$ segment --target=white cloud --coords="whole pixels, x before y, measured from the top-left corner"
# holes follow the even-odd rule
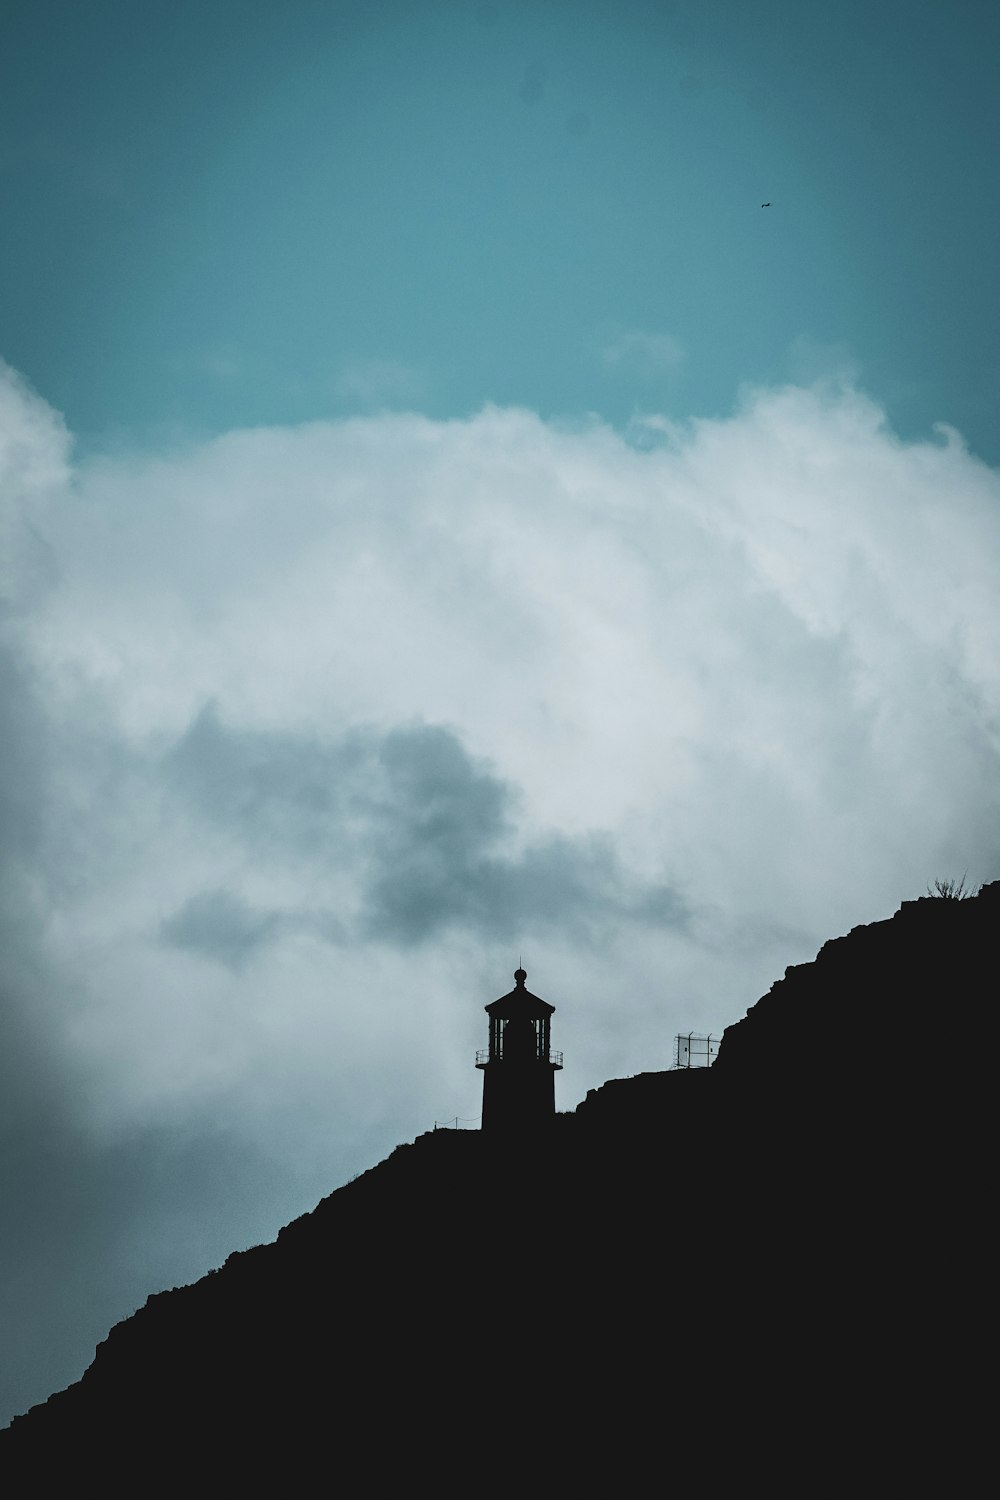
[[[821,937],[829,923],[879,910],[947,864],[951,845],[986,860],[981,822],[994,762],[1000,682],[996,596],[997,478],[952,439],[904,446],[885,427],[879,409],[855,391],[788,389],[750,395],[737,415],[668,434],[667,444],[641,453],[599,423],[577,433],[553,429],[528,412],[488,409],[466,422],[439,423],[408,415],[230,434],[175,457],[92,460],[80,470],[45,527],[60,577],[33,614],[23,645],[61,724],[86,723],[137,758],[136,807],[120,814],[155,833],[149,756],[179,740],[209,701],[232,732],[290,734],[331,746],[359,725],[379,734],[417,722],[446,727],[520,798],[515,838],[608,836],[637,876],[685,882],[695,905],[718,905],[727,920],[768,915]],[[129,885],[143,875],[142,847],[123,860],[112,800],[87,825]],[[103,750],[64,771],[67,786],[101,773]],[[60,442],[28,400],[40,455]],[[862,899],[858,859],[872,872]],[[294,870],[283,905],[296,899]]]
[[[505,989],[522,950],[533,988],[558,1006],[553,1043],[566,1051],[561,1108],[607,1077],[669,1065],[676,1030],[722,1030],[784,971],[853,924],[886,916],[935,877],[1000,875],[997,798],[1000,727],[1000,480],[946,431],[921,444],[897,441],[876,405],[849,385],[750,392],[732,417],[680,426],[650,417],[641,443],[596,422],[568,432],[526,411],[487,409],[463,422],[400,414],[232,433],[177,454],[98,457],[69,470],[67,434],[48,407],[9,375],[0,386],[0,472],[11,550],[7,769],[2,788],[13,831],[5,869],[12,909],[25,913],[11,987],[87,1138],[192,1120],[224,1125],[317,1194],[444,1116],[477,1114],[483,1005]]]
[[[636,878],[684,885],[696,908],[718,907],[722,923],[771,919],[818,937],[844,920],[878,912],[961,856],[962,867],[991,859],[990,798],[1000,687],[996,592],[998,479],[952,437],[908,446],[893,438],[876,407],[853,388],[752,392],[734,417],[666,431],[666,442],[641,452],[604,425],[557,431],[526,411],[487,409],[468,421],[437,423],[411,414],[233,433],[179,455],[89,460],[47,514],[44,536],[59,575],[25,625],[21,646],[64,733],[85,726],[96,748],[62,767],[62,794],[85,808],[111,754],[129,755],[135,768],[85,819],[99,883],[88,891],[86,920],[116,926],[100,908],[115,886],[148,880],[142,842],[122,853],[123,825],[160,839],[156,764],[210,702],[231,733],[285,735],[331,747],[360,727],[379,735],[416,723],[445,727],[518,798],[510,836],[524,848],[540,838],[607,836]],[[18,491],[63,472],[64,437],[34,397],[22,395]],[[198,881],[172,880],[177,907],[219,889],[259,910],[261,893],[231,888],[238,849],[210,873],[202,832],[164,832],[179,872],[197,854]],[[293,869],[277,907],[300,900]]]

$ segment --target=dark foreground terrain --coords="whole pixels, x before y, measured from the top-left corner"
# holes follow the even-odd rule
[[[531,1138],[498,1140],[474,1131],[422,1135],[284,1229],[275,1243],[237,1254],[199,1283],[158,1295],[108,1335],[83,1379],[0,1432],[0,1474],[16,1480],[16,1493],[68,1493],[78,1482],[112,1495],[270,1488],[281,1493],[502,1493],[546,1487],[554,1494],[977,1495],[983,1486],[981,1369],[989,1369],[992,1028],[1000,906],[1000,881],[970,899],[924,898],[824,946],[814,962],[791,969],[725,1036],[715,1067],[612,1080]]]

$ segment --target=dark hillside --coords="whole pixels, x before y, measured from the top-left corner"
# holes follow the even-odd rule
[[[193,1489],[273,1484],[294,1495],[319,1475],[324,1488],[473,1487],[490,1493],[543,1482],[559,1493],[667,1489],[710,1494],[750,1482],[771,1494],[906,1492],[919,1480],[951,1490],[977,1404],[965,1351],[981,1321],[989,1053],[982,1018],[996,988],[993,965],[1000,907],[1000,882],[965,901],[927,898],[825,945],[814,962],[793,968],[726,1034],[713,1070],[648,1074],[609,1082],[543,1130],[518,1141],[450,1130],[420,1136],[283,1230],[275,1243],[236,1255],[199,1283],[158,1296],[109,1334],[82,1380],[0,1433],[0,1467],[27,1474],[42,1492],[80,1478],[120,1496],[169,1481]]]

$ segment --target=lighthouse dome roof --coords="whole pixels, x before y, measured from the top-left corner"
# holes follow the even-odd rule
[[[525,989],[526,971],[520,967],[515,972],[515,989],[483,1008],[492,1018],[505,1019],[517,1017],[526,1017],[534,1019],[544,1018],[554,1013],[555,1007]]]

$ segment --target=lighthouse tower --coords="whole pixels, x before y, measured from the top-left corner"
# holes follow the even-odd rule
[[[484,1007],[490,1019],[489,1048],[478,1052],[476,1066],[483,1071],[483,1097],[482,1130],[492,1132],[531,1129],[555,1115],[554,1074],[562,1068],[562,1052],[550,1052],[550,1019],[555,1007],[525,989],[526,972],[520,966],[515,973],[516,989]]]

